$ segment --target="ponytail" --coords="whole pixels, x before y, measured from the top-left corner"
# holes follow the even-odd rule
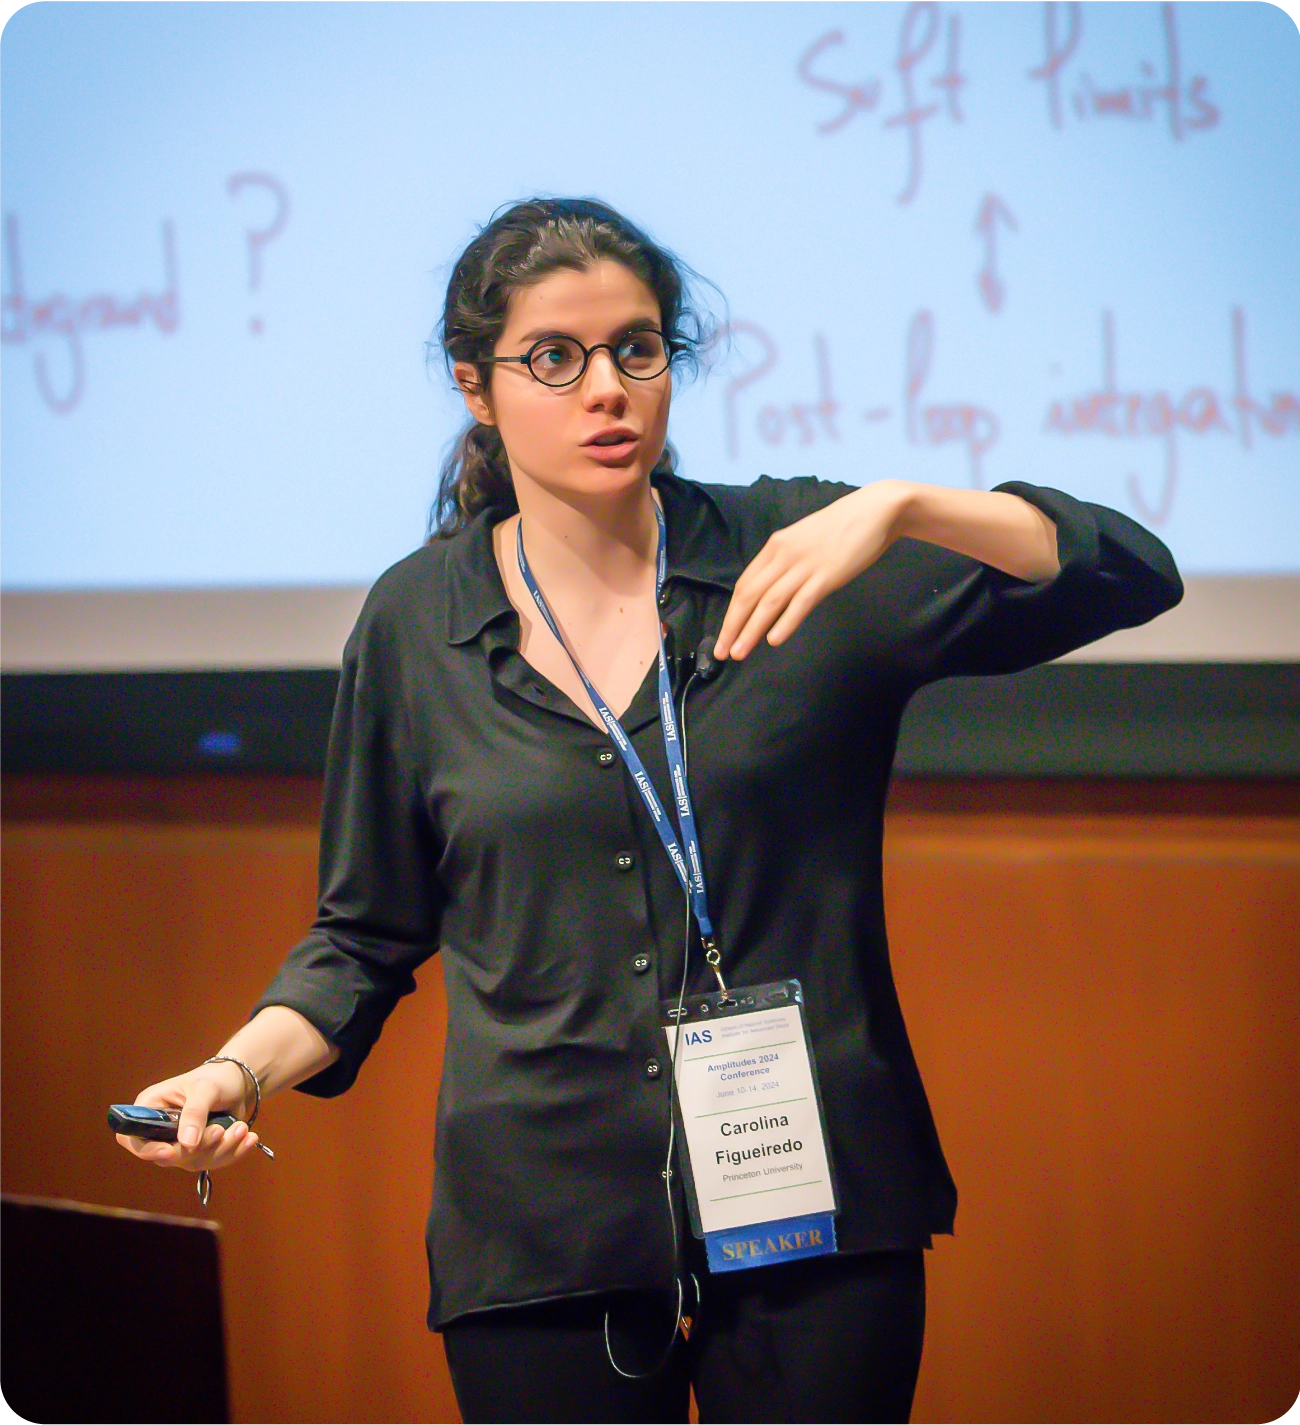
[[[485,509],[499,509],[504,517],[516,512],[518,508],[504,444],[496,427],[471,421],[456,439],[441,467],[438,492],[430,518],[430,538],[448,537],[467,525]]]

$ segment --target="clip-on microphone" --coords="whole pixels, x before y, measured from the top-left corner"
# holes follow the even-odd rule
[[[703,682],[708,682],[721,671],[721,662],[712,654],[717,637],[716,633],[707,633],[699,644],[695,657],[695,675]]]

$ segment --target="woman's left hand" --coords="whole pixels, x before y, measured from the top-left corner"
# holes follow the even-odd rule
[[[766,634],[769,644],[778,645],[786,640],[825,596],[840,588],[875,562],[898,535],[898,521],[914,487],[905,481],[887,480],[869,484],[773,534],[737,581],[714,651],[717,658],[744,659]]]

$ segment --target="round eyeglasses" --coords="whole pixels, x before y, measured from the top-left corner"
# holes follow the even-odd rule
[[[575,383],[584,375],[592,354],[603,349],[609,351],[616,369],[629,378],[642,381],[653,379],[668,369],[672,355],[671,345],[660,331],[649,329],[628,333],[616,343],[601,343],[588,348],[574,338],[561,335],[542,337],[521,356],[480,358],[484,364],[520,364],[526,366],[535,379],[550,387],[564,387]]]

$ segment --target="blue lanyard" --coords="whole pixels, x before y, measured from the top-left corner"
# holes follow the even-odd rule
[[[618,721],[567,646],[527,562],[524,550],[521,518],[517,533],[517,554],[520,573],[543,618],[570,659],[644,801],[656,831],[689,898],[708,960],[725,994],[726,988],[718,969],[720,958],[708,911],[701,855],[666,659],[661,625],[659,631],[658,686],[665,750],[673,788],[681,838],[685,845],[685,853],[673,833],[672,825],[636,751]],[[662,511],[655,505],[658,539],[656,562],[656,602],[666,576],[666,527]]]

